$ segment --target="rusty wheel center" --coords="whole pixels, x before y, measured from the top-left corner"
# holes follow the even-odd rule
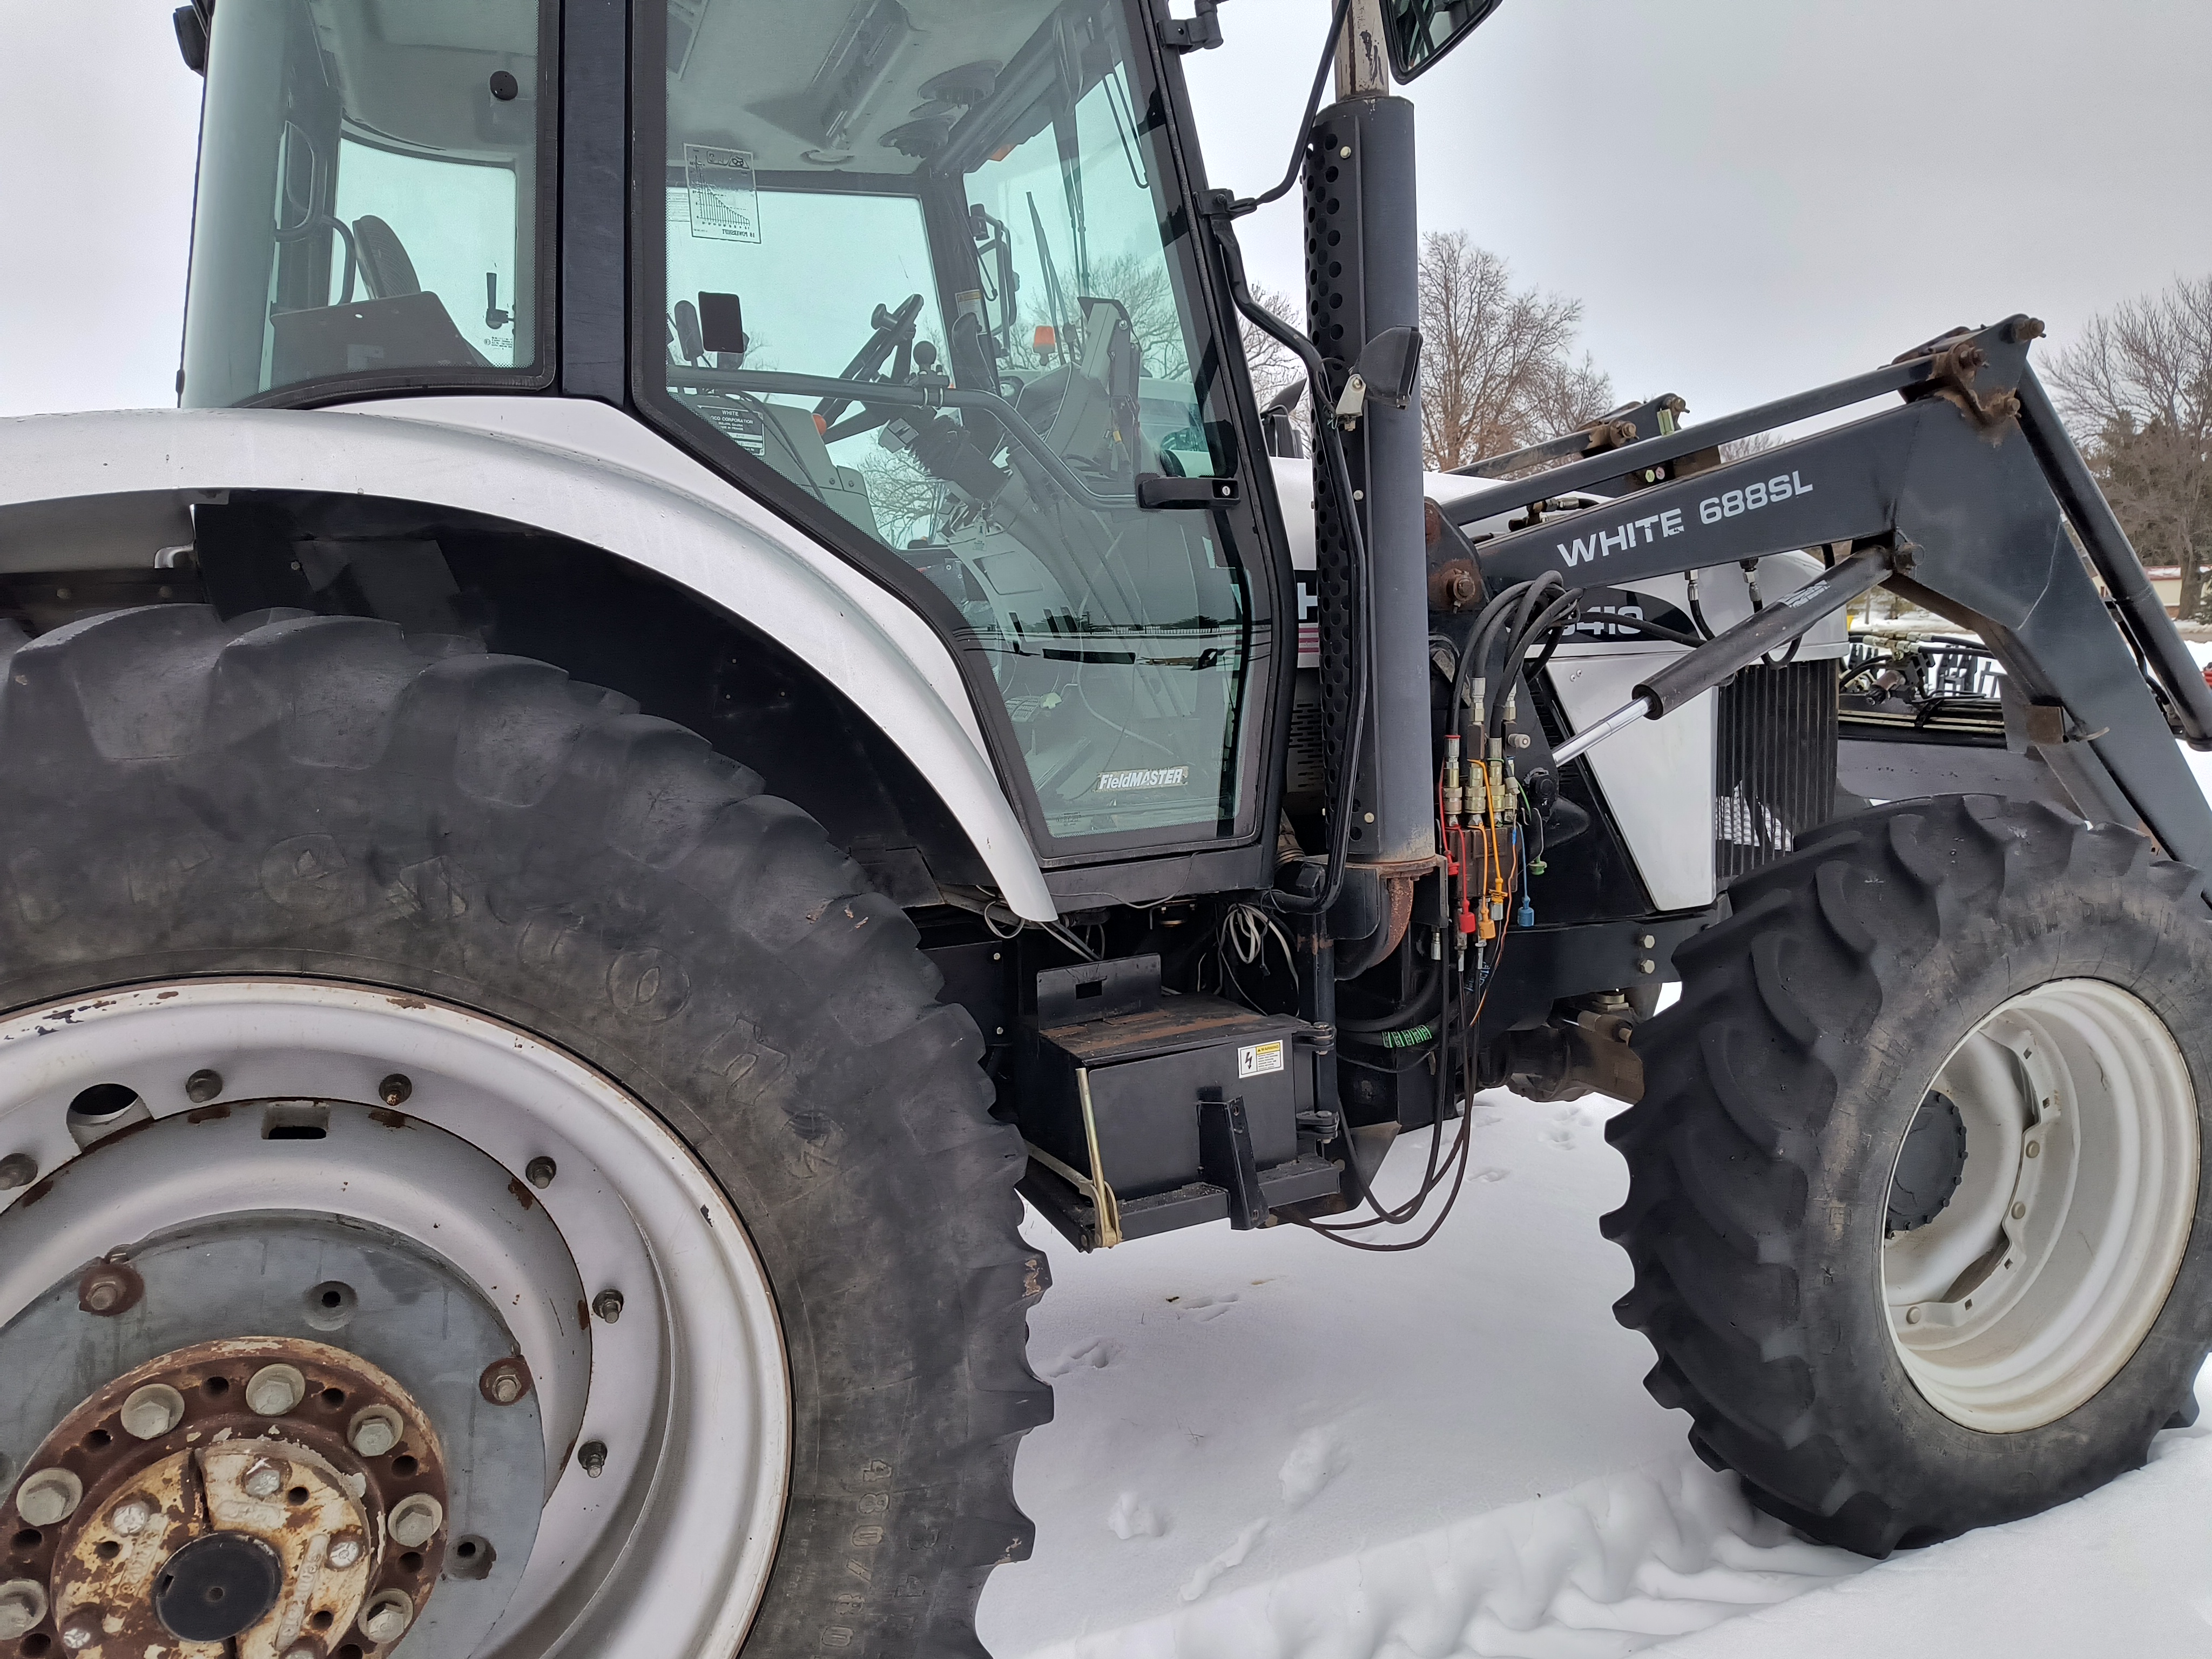
[[[427,1605],[445,1555],[447,1483],[441,1443],[427,1417],[398,1383],[357,1355],[301,1340],[248,1338],[204,1343],[162,1356],[117,1378],[80,1404],[41,1445],[0,1519],[8,1542],[0,1573],[0,1638],[26,1659],[44,1659],[56,1634],[66,1654],[102,1659],[364,1659],[398,1643]]]

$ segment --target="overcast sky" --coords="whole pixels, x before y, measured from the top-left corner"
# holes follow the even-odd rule
[[[1421,112],[1423,225],[1465,231],[1509,258],[1520,278],[1583,301],[1585,343],[1625,398],[1677,391],[1707,418],[1870,367],[1947,328],[2027,310],[2045,319],[2061,343],[2095,310],[2212,267],[2212,0],[1509,0],[1474,40],[1410,90]],[[0,1],[0,415],[173,402],[200,84],[179,62],[166,0]],[[1329,9],[1327,0],[1223,0],[1227,46],[1189,61],[1202,140],[1214,181],[1249,191],[1279,175]],[[1244,227],[1256,276],[1279,289],[1301,289],[1295,197]]]

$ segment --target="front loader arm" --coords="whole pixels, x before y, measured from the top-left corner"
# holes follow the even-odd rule
[[[2142,601],[2148,582],[2026,362],[2039,325],[2016,318],[1989,330],[1948,337],[1910,360],[1838,386],[1534,477],[1459,505],[1458,517],[1534,504],[1624,473],[1661,479],[1602,506],[1557,515],[1482,545],[1478,556],[1492,589],[1557,569],[1570,585],[1620,586],[1804,547],[1887,547],[1893,587],[1979,634],[2006,666],[2009,715],[2090,817],[2142,823],[2172,855],[2212,871],[2212,813],[2136,659],[2142,651],[2194,746],[2212,749],[2212,696],[2163,609]],[[1905,393],[1905,404],[1710,471],[1672,477],[1680,459],[1714,445],[1893,390]],[[2069,519],[2122,606],[2108,611],[2066,530]]]

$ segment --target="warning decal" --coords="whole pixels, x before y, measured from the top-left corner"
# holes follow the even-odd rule
[[[1281,1072],[1285,1064],[1285,1044],[1280,1039],[1272,1042],[1240,1048],[1238,1054],[1239,1077],[1246,1079]]]
[[[684,152],[691,235],[696,239],[761,244],[758,189],[752,153],[687,144]]]

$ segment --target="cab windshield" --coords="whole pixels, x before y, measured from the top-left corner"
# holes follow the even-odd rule
[[[349,380],[359,385],[510,380],[538,359],[537,210],[541,14],[537,0],[222,0],[213,26],[187,315],[183,400],[188,408],[245,404],[307,380]]]
[[[1139,481],[1231,477],[1238,462],[1219,354],[1206,319],[1158,105],[1134,74],[1128,21],[1119,0],[660,0],[667,8],[667,119],[660,259],[665,411],[733,468],[812,505],[816,521],[906,562],[940,588],[987,652],[1049,836],[1067,840],[1141,830],[1223,835],[1233,823],[1252,609],[1229,514],[1142,508]]]

